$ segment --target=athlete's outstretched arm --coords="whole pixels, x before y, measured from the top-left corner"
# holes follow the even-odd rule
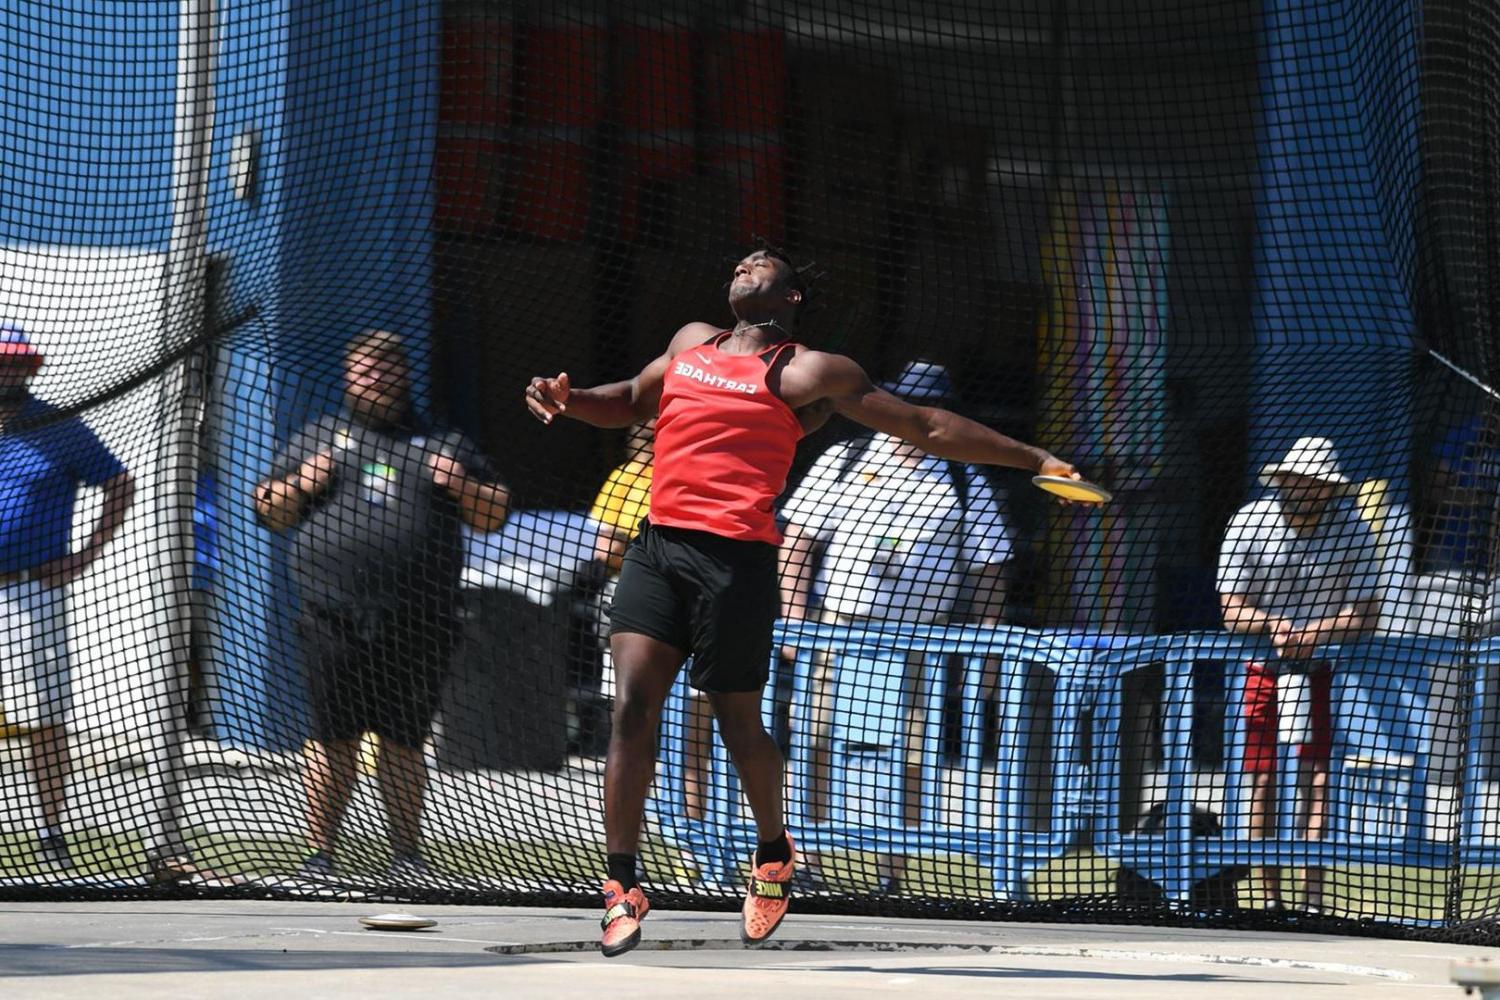
[[[665,352],[645,366],[634,378],[585,389],[572,387],[566,372],[553,378],[537,377],[532,379],[524,391],[526,404],[532,415],[547,425],[559,413],[599,427],[619,428],[654,415],[660,398],[664,378],[672,360],[680,351],[709,339],[718,331],[707,323],[691,323],[679,330]]]
[[[990,428],[944,409],[911,404],[874,385],[861,367],[851,359],[837,354],[811,353],[805,359],[812,375],[837,412],[867,427],[899,437],[936,456],[955,461],[1012,467],[1040,474],[1081,478],[1073,466],[1039,447],[1019,442]]]

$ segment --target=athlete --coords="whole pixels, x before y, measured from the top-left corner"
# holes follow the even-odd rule
[[[548,425],[560,414],[600,427],[622,427],[654,415],[658,418],[649,514],[626,553],[611,613],[610,640],[618,683],[603,783],[608,861],[601,951],[612,958],[637,946],[649,904],[636,878],[636,857],[646,795],[654,775],[657,726],[671,684],[691,653],[690,684],[707,696],[753,812],[759,839],[742,913],[741,937],[750,945],[769,939],[787,912],[795,852],[782,818],[782,755],[761,724],[761,692],[768,679],[779,599],[774,501],[782,493],[799,439],[837,413],[950,460],[1015,467],[1043,474],[1081,478],[1070,464],[941,408],[912,405],[873,385],[863,368],[846,356],[809,349],[792,339],[797,317],[809,290],[805,276],[777,249],[751,252],[734,267],[727,298],[737,323],[729,330],[698,321],[677,331],[665,352],[628,380],[586,389],[572,387],[567,373],[532,380],[523,392],[531,414]]]

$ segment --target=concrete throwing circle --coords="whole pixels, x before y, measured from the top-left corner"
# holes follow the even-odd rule
[[[968,943],[777,939],[753,947],[730,938],[667,938],[643,940],[634,950],[660,952],[717,951],[769,951],[796,952],[975,954],[1020,957],[1061,958],[1218,965],[1337,974],[1407,982],[1416,977],[1402,970],[1343,963],[1276,958],[1264,956],[1059,946],[1038,946]],[[505,956],[597,952],[598,942],[589,940],[498,944],[484,948],[485,952]]]

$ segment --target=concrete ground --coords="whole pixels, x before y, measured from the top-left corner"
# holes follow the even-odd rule
[[[1319,998],[1458,998],[1448,974],[1451,961],[1485,955],[1484,949],[1364,938],[1086,925],[1055,925],[790,916],[768,949],[746,950],[739,944],[735,914],[657,911],[646,920],[644,945],[625,957],[606,961],[594,951],[599,917],[594,910],[404,907],[439,921],[431,930],[400,932],[363,930],[357,918],[395,908],[346,902],[169,902],[0,903],[0,997],[117,1000],[139,997],[247,998],[507,997],[596,997],[613,996],[747,998],[918,996],[927,999],[997,995],[1120,1000],[1315,1000]]]

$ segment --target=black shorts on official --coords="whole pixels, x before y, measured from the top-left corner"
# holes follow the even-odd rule
[[[460,625],[449,610],[427,607],[351,613],[321,609],[308,610],[297,622],[304,650],[314,737],[323,742],[357,740],[367,731],[402,747],[420,748],[427,739],[448,670],[460,637]]]
[[[769,677],[774,625],[780,610],[776,547],[765,542],[730,539],[704,532],[645,523],[625,554],[610,613],[610,633],[641,633],[692,654],[689,682],[695,689],[710,693],[759,692]]]

